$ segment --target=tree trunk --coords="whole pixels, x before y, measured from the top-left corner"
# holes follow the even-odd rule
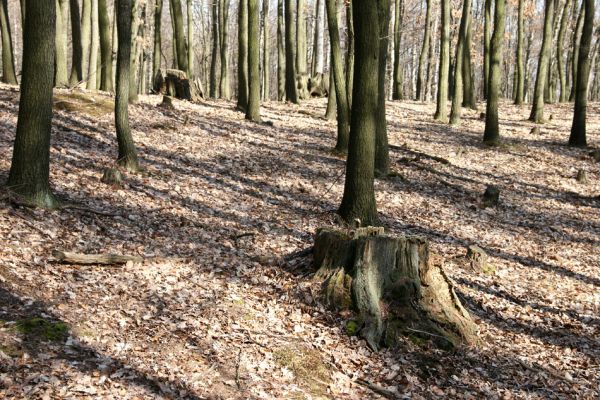
[[[130,23],[132,25],[131,29],[130,60],[130,75],[128,81],[130,86],[129,89],[129,103],[134,103],[138,101],[138,83],[137,74],[138,60],[137,53],[139,44],[137,39],[140,25],[139,10],[139,0],[132,0],[131,20]]]
[[[296,21],[296,71],[297,75],[303,75],[307,74],[307,44],[305,12],[306,14],[305,5],[305,0],[297,0]]]
[[[248,104],[248,38],[247,34],[249,30],[248,27],[248,0],[239,0],[238,19],[238,64],[237,68],[238,76],[238,91],[237,108],[242,111],[246,112]]]
[[[378,21],[380,30],[378,43],[379,49],[378,86],[377,126],[376,133],[375,158],[375,173],[380,176],[387,176],[390,171],[389,149],[388,142],[386,112],[386,94],[385,87],[389,38],[388,40],[389,31],[390,7],[389,0],[378,0]]]
[[[593,30],[595,11],[594,0],[584,0],[585,14],[579,50],[577,68],[577,78],[575,92],[575,104],[573,121],[569,141],[569,145],[574,146],[587,146],[586,135],[586,122],[587,100],[590,65],[590,59],[589,54],[591,45]]]
[[[335,148],[338,151],[343,153],[348,151],[350,116],[350,111],[343,65],[337,14],[337,0],[325,0],[331,51],[331,62],[330,75],[333,75],[337,108],[337,140]],[[330,96],[334,94],[330,87]]]
[[[72,88],[73,87],[83,80],[83,57],[82,36],[80,20],[81,19],[79,5],[77,0],[70,0],[70,11],[71,27],[72,47],[73,49],[71,75],[70,73],[69,84]]]
[[[394,59],[392,100],[403,100],[404,96],[403,93],[403,68],[401,64],[401,46],[402,36],[403,10],[404,7],[403,0],[395,0],[394,23]]]
[[[489,77],[490,63],[490,46],[491,34],[492,12],[492,5],[494,0],[485,0],[484,9],[484,53],[483,84],[483,95],[484,99],[487,99]]]
[[[544,109],[544,89],[547,82],[547,72],[549,61],[549,53],[552,40],[552,23],[554,11],[555,0],[546,0],[542,47],[540,51],[534,92],[532,109],[529,120],[538,123],[543,123],[544,119],[543,113]]]
[[[463,78],[464,68],[463,64],[465,60],[464,53],[467,40],[467,29],[470,22],[470,16],[471,0],[464,0],[463,5],[462,16],[459,29],[458,40],[456,50],[454,74],[454,78],[453,82],[454,86],[450,119],[450,123],[454,125],[460,123],[464,90],[463,83]]]
[[[325,20],[324,15],[325,10],[324,5],[324,0],[316,0],[315,21],[313,48],[313,59],[311,71],[311,75],[313,76],[324,72],[324,24]]]
[[[260,16],[258,0],[248,0],[248,68],[249,78],[248,105],[246,113],[246,119],[257,122],[261,122],[260,109],[260,24],[259,20]]]
[[[518,5],[518,31],[516,55],[516,90],[514,100],[515,105],[521,105],[524,100],[524,90],[525,74],[526,72],[524,67],[523,52],[524,30],[524,4],[525,0],[519,0]],[[562,57],[561,52],[559,52],[559,58]]]
[[[416,88],[416,93],[415,100],[419,101],[423,101],[423,72],[424,64],[426,60],[426,56],[429,49],[429,42],[431,34],[430,28],[431,10],[431,0],[426,0],[426,14],[423,40],[420,53],[418,66]]]
[[[339,213],[344,220],[350,222],[358,218],[364,226],[377,225],[378,220],[374,189],[375,134],[377,129],[378,88],[379,52],[379,47],[372,44],[378,43],[380,33],[378,15],[378,9],[379,1],[356,1],[352,3],[356,45],[354,87],[351,125],[346,172],[346,177],[343,198],[340,206]]]
[[[113,74],[112,63],[113,65],[112,56],[111,31],[106,0],[98,0],[98,16],[100,36],[101,67],[101,82],[100,89],[104,91],[113,92],[112,76]]]
[[[270,61],[269,52],[270,48],[269,43],[269,0],[263,0],[263,58],[263,80],[262,78],[263,86],[262,88],[263,92],[263,100],[267,101],[270,97]]]
[[[566,0],[563,10],[560,22],[560,26],[557,41],[557,64],[560,86],[560,91],[559,102],[563,103],[568,100],[566,85],[566,81],[564,60],[563,56],[564,48],[563,49],[564,41],[564,37],[566,32],[568,17],[569,19],[569,11],[571,7],[572,0]],[[520,0],[521,2],[524,0]]]
[[[286,63],[285,42],[284,8],[284,4],[283,0],[278,0],[277,17],[277,39],[278,61],[277,68],[278,90],[278,100],[283,101],[286,97],[286,76],[285,67]]]
[[[231,98],[230,90],[229,69],[228,33],[229,9],[230,0],[220,0],[219,22],[220,36],[220,64],[221,68],[220,81],[220,97],[227,100]]]
[[[438,87],[436,111],[434,118],[439,121],[446,122],[447,118],[448,81],[449,73],[450,43],[449,39],[450,33],[449,29],[450,21],[450,0],[441,0],[441,24],[440,53]]]
[[[474,81],[475,82],[473,74],[473,67],[471,54],[472,36],[472,26],[473,18],[471,9],[469,9],[469,16],[463,52],[464,57],[463,66],[463,85],[464,89],[463,96],[463,107],[468,107],[473,110],[477,110],[477,98]]]
[[[81,30],[82,56],[82,72],[83,76],[81,81],[85,81],[85,85],[87,86],[87,82],[90,77],[90,62],[91,44],[92,36],[91,38],[92,0],[82,0]]]
[[[296,85],[296,57],[295,53],[296,49],[296,24],[294,19],[296,14],[295,7],[295,0],[285,0],[285,47],[286,59],[285,78],[286,96],[287,100],[293,103],[299,103],[298,93]]]
[[[172,17],[175,29],[173,33],[175,43],[177,51],[177,61],[178,69],[184,71],[188,71],[187,55],[185,39],[183,15],[182,6],[180,0],[170,0],[172,8]]]
[[[67,87],[69,79],[67,65],[68,41],[68,34],[67,30],[69,18],[68,0],[56,0],[56,23],[55,46],[55,87]]]
[[[192,82],[195,76],[194,65],[194,48],[193,9],[193,0],[187,0],[187,38],[187,77]]]
[[[89,90],[96,90],[97,76],[98,53],[99,49],[98,8],[98,0],[91,0],[91,16],[90,18],[91,22],[90,26],[91,34],[90,57],[89,62],[88,77],[86,87]]]
[[[500,91],[503,46],[505,30],[505,0],[496,0],[494,18],[494,27],[490,45],[490,67],[486,113],[486,121],[483,142],[489,145],[496,145],[500,139],[499,132],[498,107]]]
[[[155,4],[154,17],[154,39],[153,62],[152,79],[154,80],[159,72],[161,68],[162,47],[161,49],[162,39],[161,34],[162,20],[163,0],[156,0]]]
[[[117,160],[118,164],[130,171],[134,172],[139,170],[139,164],[136,150],[130,128],[128,108],[131,70],[130,66],[131,62],[132,26],[132,13],[133,7],[132,0],[117,0],[117,5],[118,9],[117,16],[118,44],[115,107],[115,122],[118,146],[118,156]]]
[[[335,81],[334,74],[330,66],[329,79],[329,89],[327,106],[325,115],[325,119],[330,120],[335,120],[337,115],[337,94],[335,86]],[[349,121],[348,124],[349,127]]]
[[[582,2],[580,10],[578,16],[575,29],[573,33],[572,44],[573,51],[572,56],[571,68],[572,72],[572,84],[570,93],[569,98],[570,103],[575,100],[576,86],[578,68],[577,64],[579,60],[580,40],[582,33],[583,25],[585,14],[585,2]],[[577,2],[573,3],[577,5]]]
[[[315,278],[323,282],[323,294],[325,303],[331,308],[341,311],[357,311],[358,334],[365,339],[373,350],[377,350],[383,346],[392,347],[401,335],[431,340],[441,348],[450,349],[463,344],[477,344],[477,326],[462,305],[440,263],[434,263],[434,258],[430,253],[429,244],[424,238],[383,235],[383,229],[371,228],[360,228],[353,232],[325,229],[319,229],[315,240],[314,265],[318,269]]]
[[[347,40],[346,69],[346,91],[348,99],[348,105],[349,111],[352,107],[354,75],[355,53],[355,38],[353,16],[352,0],[347,0],[346,5],[346,13],[347,31],[348,35]]]
[[[25,20],[23,44],[23,64],[17,130],[13,150],[12,161],[7,185],[8,189],[18,197],[19,202],[33,206],[47,208],[55,208],[58,204],[51,191],[49,183],[49,166],[54,68],[56,5],[55,1],[30,1],[27,7],[27,16]]]
[[[212,27],[212,46],[211,63],[210,72],[209,95],[211,98],[215,98],[219,97],[218,94],[218,84],[217,86],[218,76],[217,67],[219,55],[220,55],[219,48],[220,43],[219,30],[219,4],[217,0],[213,0],[211,9]]]

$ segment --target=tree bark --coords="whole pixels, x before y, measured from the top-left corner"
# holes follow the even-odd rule
[[[283,101],[286,97],[286,74],[285,69],[286,63],[285,40],[284,8],[284,4],[283,0],[278,0],[277,17],[277,39],[278,61],[277,68],[278,90],[278,100]]]
[[[87,81],[90,77],[90,64],[91,42],[92,38],[91,37],[92,0],[82,0],[81,30],[82,56],[82,70],[83,76],[81,80],[84,81],[87,87]]]
[[[540,123],[544,122],[544,89],[547,82],[547,72],[549,61],[549,55],[552,38],[552,23],[554,11],[555,0],[546,0],[544,25],[543,30],[543,39],[539,57],[533,101],[532,109],[529,120],[533,122]]]
[[[566,0],[563,10],[560,22],[560,26],[557,41],[557,64],[560,86],[560,91],[559,102],[563,103],[568,100],[566,85],[566,81],[564,59],[563,55],[564,49],[564,37],[566,32],[568,17],[569,19],[569,11],[571,7],[572,0]],[[523,3],[523,0],[519,1]]]
[[[70,73],[69,84],[72,88],[73,87],[83,80],[83,57],[82,36],[80,20],[80,12],[79,5],[77,0],[70,0],[70,11],[71,27],[72,47],[73,49],[71,75]]]
[[[379,52],[379,46],[374,46],[379,40],[380,33],[378,15],[378,9],[379,1],[356,1],[352,3],[355,34],[355,62],[354,89],[350,136],[346,169],[346,177],[343,198],[338,212],[344,220],[349,222],[359,219],[364,227],[377,224],[378,220],[374,189],[375,133],[377,129],[378,88]]]
[[[154,39],[153,62],[152,79],[154,80],[159,72],[161,68],[162,46],[161,48],[162,42],[161,30],[162,28],[162,20],[163,0],[156,0],[155,4],[154,15]]]
[[[90,54],[89,65],[86,88],[89,90],[97,90],[97,72],[98,57],[99,45],[98,0],[91,0],[90,33],[91,40],[90,45]]]
[[[494,27],[490,45],[490,67],[486,113],[486,121],[483,142],[489,145],[496,145],[500,139],[499,130],[498,107],[500,92],[503,47],[505,28],[505,0],[496,0],[494,18]]]
[[[327,106],[325,114],[325,119],[330,120],[335,120],[337,115],[337,95],[335,85],[335,81],[334,74],[330,66],[329,77],[329,89]],[[348,125],[349,127],[349,122]]]
[[[595,12],[595,0],[584,0],[585,12],[578,57],[575,93],[575,104],[573,120],[569,142],[569,146],[587,146],[586,131],[586,118],[588,89],[590,66],[590,58],[589,56],[592,38]]]
[[[288,101],[298,104],[299,100],[296,82],[296,39],[296,23],[294,19],[296,15],[295,4],[295,0],[285,0],[285,44],[286,62],[285,75],[286,97]]]
[[[55,1],[30,1],[27,6],[27,16],[25,20],[23,44],[23,71],[20,92],[19,113],[10,171],[7,186],[20,202],[31,206],[47,208],[56,208],[58,204],[51,191],[49,183],[49,165],[54,69],[56,5]]]
[[[56,0],[56,23],[55,46],[55,87],[67,87],[69,79],[67,65],[68,39],[67,28],[69,19],[68,0]]]
[[[404,96],[403,91],[403,67],[401,64],[401,51],[402,33],[403,13],[404,9],[403,0],[395,0],[394,25],[394,56],[393,79],[393,89],[392,100],[403,100]]]
[[[450,123],[454,125],[458,124],[460,122],[464,90],[463,83],[463,78],[464,68],[463,64],[465,60],[464,53],[467,40],[467,29],[470,22],[470,16],[471,0],[464,0],[463,5],[462,16],[459,29],[455,60],[454,77],[453,82],[454,86],[450,119]]]
[[[447,118],[448,82],[449,72],[450,44],[449,38],[450,34],[449,28],[450,22],[450,0],[441,0],[441,24],[440,53],[438,87],[436,110],[434,118],[439,121],[446,122]]]
[[[322,281],[324,302],[331,308],[341,311],[356,311],[357,323],[360,327],[358,334],[365,339],[373,350],[394,345],[401,335],[430,340],[441,348],[450,349],[462,344],[477,344],[477,326],[462,305],[440,263],[434,263],[427,240],[421,238],[385,235],[382,231],[374,228],[359,228],[351,233],[320,228],[315,239],[314,264],[317,269],[316,279]]]
[[[187,0],[186,14],[187,16],[187,76],[190,81],[193,81],[195,76],[194,65],[194,48],[193,9],[193,0]]]
[[[516,56],[516,90],[514,100],[515,105],[521,105],[524,100],[524,90],[525,74],[526,72],[524,67],[523,52],[524,30],[524,4],[525,0],[519,0],[518,5],[518,26]],[[559,51],[559,57],[562,57],[561,53]]]
[[[484,9],[484,52],[483,59],[484,57],[483,72],[483,95],[484,99],[487,99],[489,77],[490,63],[490,45],[491,35],[492,13],[492,5],[494,0],[485,0]]]
[[[188,64],[186,47],[185,38],[183,16],[182,5],[180,0],[170,0],[173,12],[171,16],[173,20],[175,30],[173,33],[175,43],[177,51],[177,61],[178,69],[184,71],[188,72]]]
[[[378,43],[379,49],[378,82],[378,93],[377,120],[375,155],[375,173],[380,176],[387,176],[390,171],[389,149],[388,142],[386,112],[386,94],[385,87],[389,38],[388,40],[389,31],[390,7],[389,0],[378,0],[378,21],[380,30]]]
[[[113,64],[110,22],[108,15],[107,0],[98,0],[98,16],[100,35],[100,49],[102,66],[101,67],[101,81],[100,90],[111,92],[114,90],[112,77],[113,75],[113,70],[112,66]]]
[[[218,59],[220,54],[219,49],[220,42],[219,31],[219,17],[218,19],[219,11],[219,5],[217,0],[213,0],[211,8],[212,30],[212,48],[210,72],[209,93],[210,98],[218,98],[218,87],[217,83],[218,79],[218,73],[217,69]]]
[[[349,139],[350,111],[348,100],[347,91],[342,58],[337,12],[337,0],[325,0],[331,51],[331,66],[330,74],[333,75],[337,108],[337,140],[335,149],[342,153],[347,152]],[[332,88],[330,88],[330,96],[333,95]]]
[[[471,54],[472,36],[472,26],[473,22],[472,9],[469,9],[469,17],[467,26],[466,39],[463,51],[464,58],[463,65],[463,85],[464,89],[463,96],[463,107],[468,107],[473,110],[477,110],[477,97],[475,87],[475,79],[473,75],[473,67]]]
[[[221,68],[220,81],[220,97],[227,100],[231,99],[229,73],[229,56],[228,39],[229,35],[228,31],[229,11],[230,0],[220,0],[219,22],[220,34],[220,64]]]
[[[346,4],[346,16],[347,40],[346,69],[346,91],[348,99],[348,106],[350,110],[352,107],[354,76],[355,54],[355,38],[353,16],[352,0],[347,0],[341,4]]]
[[[427,53],[429,49],[429,42],[431,34],[430,28],[431,10],[431,0],[426,0],[426,14],[423,39],[419,60],[417,74],[416,91],[415,100],[419,101],[423,101],[423,95],[422,91],[423,87],[423,71]]]
[[[5,83],[16,85],[18,84],[17,77],[15,71],[14,53],[13,46],[7,0],[0,0],[0,28],[2,59],[2,77],[1,81]]]
[[[239,0],[238,19],[238,64],[237,68],[238,76],[238,89],[237,108],[242,111],[246,112],[248,104],[248,35],[248,0]]]
[[[569,97],[569,101],[571,102],[575,100],[576,85],[578,68],[577,64],[579,60],[580,39],[582,34],[583,25],[585,14],[585,4],[583,1],[578,15],[575,30],[573,31],[572,44],[573,51],[572,55],[571,68],[572,72],[571,89]],[[573,3],[577,5],[577,2]]]
[[[296,19],[296,69],[297,75],[303,75],[307,74],[307,45],[306,24],[305,15],[306,11],[305,6],[305,0],[297,0]]]
[[[270,57],[269,52],[270,48],[269,43],[269,0],[263,0],[262,22],[263,30],[263,66],[262,70],[263,74],[262,79],[263,84],[262,89],[263,94],[262,97],[265,101],[269,100],[270,96]]]
[[[325,11],[324,4],[324,0],[316,0],[315,18],[315,22],[313,46],[313,59],[311,71],[311,75],[313,76],[324,72],[324,24],[325,20],[324,15]]]
[[[139,86],[137,66],[138,68],[138,46],[141,44],[137,41],[140,26],[139,9],[139,0],[132,0],[131,21],[130,20],[131,28],[130,61],[130,76],[128,81],[129,83],[129,103],[134,103],[138,101],[138,92]]]
[[[249,92],[248,105],[246,113],[246,119],[257,122],[261,122],[260,109],[260,24],[259,19],[260,15],[258,3],[258,0],[248,0],[248,54]]]
[[[115,106],[115,122],[118,146],[118,154],[117,163],[125,168],[129,171],[134,172],[139,170],[139,163],[129,123],[129,117],[128,108],[131,70],[130,66],[131,62],[132,32],[132,13],[133,7],[132,0],[117,0],[117,5],[118,9],[117,14],[118,46]]]

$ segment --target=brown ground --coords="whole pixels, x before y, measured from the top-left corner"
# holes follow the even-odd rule
[[[263,115],[274,127],[251,124],[227,102],[210,102],[199,107],[176,101],[176,113],[156,106],[158,98],[145,96],[130,112],[145,173],[127,176],[125,189],[110,188],[99,181],[104,168],[111,165],[116,153],[112,116],[86,106],[61,105],[54,118],[51,177],[55,192],[63,199],[114,214],[110,217],[78,209],[55,211],[31,210],[10,205],[4,195],[0,207],[0,398],[193,398],[363,399],[379,397],[360,378],[384,388],[399,398],[598,398],[600,383],[600,199],[600,165],[589,157],[590,150],[566,148],[572,105],[547,106],[554,118],[534,136],[526,119],[529,109],[503,104],[501,111],[503,146],[488,149],[480,144],[483,128],[478,112],[466,111],[462,126],[454,128],[432,122],[433,106],[412,102],[390,103],[388,113],[392,163],[398,176],[376,182],[378,204],[383,224],[393,232],[426,235],[442,257],[459,294],[480,328],[481,346],[444,352],[414,339],[374,355],[362,341],[346,335],[345,318],[320,307],[308,257],[285,262],[282,257],[310,246],[317,226],[332,224],[343,187],[344,160],[331,154],[336,124],[318,118],[324,113],[324,101],[311,101],[299,107],[272,102],[263,107]],[[6,181],[17,118],[18,93],[12,87],[0,86],[0,181]],[[51,261],[51,251],[56,248],[85,253],[114,252],[146,256],[145,264],[114,267],[64,265]],[[465,246],[478,243],[490,256],[491,270],[479,274],[466,268]],[[479,208],[480,197],[488,183],[501,187],[501,204],[495,208]],[[590,145],[599,147],[600,103],[588,108]],[[24,321],[47,324],[44,329],[26,330]],[[588,185],[574,179],[579,169],[587,171]],[[67,326],[68,333],[48,342],[52,332]],[[448,164],[416,154],[412,150],[449,160]],[[98,105],[109,110],[104,99]]]

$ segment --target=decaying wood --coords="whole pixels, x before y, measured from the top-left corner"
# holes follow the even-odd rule
[[[112,265],[121,264],[125,264],[128,262],[139,263],[143,263],[143,258],[138,256],[110,254],[84,254],[69,252],[65,252],[58,250],[53,250],[52,255],[56,260],[66,263],[87,265],[92,264]]]
[[[454,292],[452,284],[440,265],[432,262],[427,241],[418,237],[398,237],[382,233],[381,228],[366,227],[350,231],[326,229],[319,230],[316,237],[314,251],[315,265],[318,270],[315,278],[323,283],[323,295],[325,303],[330,307],[339,310],[353,310],[357,312],[360,329],[359,334],[364,337],[372,348],[377,349],[383,345],[392,345],[400,335],[420,336],[432,340],[442,347],[463,344],[473,344],[477,342],[476,326]],[[419,332],[427,332],[422,336]]]
[[[184,71],[173,69],[161,69],[154,78],[153,87],[154,93],[170,96],[179,99],[197,102],[203,99],[204,97],[203,89],[199,80],[190,81]]]

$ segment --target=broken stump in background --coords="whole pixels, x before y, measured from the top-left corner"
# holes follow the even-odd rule
[[[123,175],[119,169],[115,168],[106,168],[103,173],[103,175],[100,181],[106,184],[116,186],[120,186],[122,185],[124,180]]]
[[[154,79],[153,86],[153,91],[157,94],[165,95],[179,99],[195,102],[201,101],[204,97],[203,89],[200,80],[196,79],[192,81],[189,80],[186,73],[182,71],[174,69],[160,69]]]
[[[314,249],[314,262],[318,269],[315,278],[323,282],[323,294],[325,302],[329,307],[339,310],[355,310],[358,314],[358,332],[373,349],[393,345],[401,335],[430,339],[441,347],[449,348],[462,344],[474,344],[477,340],[477,329],[469,314],[463,307],[442,267],[433,263],[430,257],[428,243],[424,238],[384,235],[382,228],[367,227],[349,231],[324,228],[317,232]]]
[[[491,185],[487,186],[485,191],[483,195],[483,201],[482,203],[484,208],[493,206],[497,206],[499,203],[499,199],[500,191],[498,187],[494,185]]]
[[[587,184],[589,181],[588,182],[587,172],[584,170],[579,170],[577,174],[576,179],[579,183],[583,184]]]

